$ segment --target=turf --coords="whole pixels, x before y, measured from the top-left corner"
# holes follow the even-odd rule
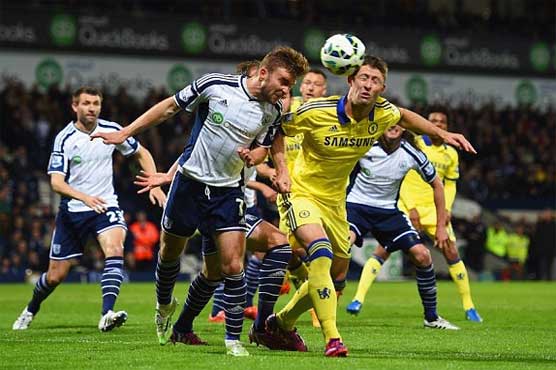
[[[350,351],[347,359],[332,359],[323,357],[323,341],[320,331],[311,327],[309,314],[301,317],[298,327],[309,347],[309,353],[279,352],[248,345],[251,356],[246,358],[230,358],[224,354],[223,325],[207,323],[208,309],[197,319],[196,330],[202,338],[209,341],[210,346],[158,345],[153,324],[154,291],[153,284],[128,284],[123,287],[117,307],[128,310],[129,320],[125,326],[109,333],[100,333],[97,328],[100,305],[100,288],[96,285],[65,284],[59,287],[47,300],[29,330],[21,332],[11,331],[11,325],[30,297],[32,285],[0,285],[0,368],[71,369],[153,368],[162,369],[251,369],[280,370],[327,369],[519,369],[556,368],[556,283],[473,283],[473,295],[485,323],[478,324],[465,321],[455,286],[449,282],[439,283],[439,313],[463,329],[457,332],[426,329],[422,327],[421,310],[414,282],[375,283],[360,315],[356,317],[346,315],[345,308],[355,290],[355,283],[349,284],[339,306],[338,317],[339,328]],[[176,291],[182,299],[188,285],[178,284]],[[247,340],[247,331],[251,322],[245,321],[243,340]],[[278,305],[283,305],[287,298],[282,297]]]

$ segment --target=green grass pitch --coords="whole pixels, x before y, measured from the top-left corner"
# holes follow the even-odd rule
[[[226,356],[223,341],[224,326],[207,323],[208,309],[196,321],[196,330],[201,337],[209,342],[210,346],[158,345],[153,324],[154,302],[154,284],[124,284],[116,308],[128,310],[129,319],[126,325],[109,333],[100,333],[97,328],[100,306],[100,287],[96,285],[65,284],[60,286],[46,301],[29,330],[22,332],[11,331],[11,325],[33,293],[31,285],[0,285],[0,368],[69,369],[147,369],[263,369],[267,370],[406,369],[556,369],[556,283],[472,283],[474,300],[485,321],[481,324],[465,322],[454,283],[439,282],[439,314],[462,328],[457,332],[424,329],[419,301],[414,281],[393,283],[377,283],[372,287],[361,315],[351,317],[344,311],[355,290],[355,282],[350,283],[340,301],[338,312],[338,326],[349,349],[349,357],[344,359],[326,358],[322,355],[324,345],[320,331],[311,327],[309,314],[304,314],[297,325],[308,345],[309,353],[272,351],[247,344],[251,357],[233,358]],[[179,283],[174,291],[182,302],[188,284]],[[251,321],[246,321],[242,338],[245,342]],[[277,306],[283,305],[287,298],[281,297]]]

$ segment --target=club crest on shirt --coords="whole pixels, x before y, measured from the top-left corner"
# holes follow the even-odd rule
[[[63,165],[63,156],[58,154],[53,154],[51,157],[51,159],[50,166],[54,168],[62,167]]]
[[[368,131],[371,135],[376,133],[378,129],[378,124],[374,122],[371,122],[368,128]]]

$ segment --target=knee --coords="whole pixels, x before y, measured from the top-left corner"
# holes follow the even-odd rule
[[[221,268],[222,274],[227,275],[236,275],[243,271],[243,265],[242,261],[238,260],[233,260],[235,261],[231,261],[224,264],[222,264]]]
[[[271,249],[278,246],[288,245],[289,243],[287,238],[285,234],[284,234],[278,230],[273,230],[268,237],[268,239],[267,244],[269,249]]]
[[[49,286],[53,287],[58,285],[66,278],[67,274],[67,272],[61,271],[50,271],[46,273],[48,274],[46,279]]]
[[[418,252],[413,255],[415,263],[418,267],[426,267],[431,265],[432,263],[432,258],[429,250],[425,247],[418,249]]]

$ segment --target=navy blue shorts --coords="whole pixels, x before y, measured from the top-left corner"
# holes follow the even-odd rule
[[[170,234],[182,237],[189,237],[198,229],[204,236],[213,236],[216,232],[231,231],[246,231],[244,195],[241,187],[215,187],[204,184],[187,177],[177,172],[171,185],[161,223],[162,229]]]
[[[70,212],[61,206],[55,220],[55,225],[50,252],[50,258],[54,260],[65,260],[82,256],[84,247],[87,241],[90,236],[96,236],[107,230],[118,227],[128,230],[124,218],[123,211],[116,207],[110,207],[106,212],[99,214],[93,211],[79,212]]]
[[[413,227],[406,215],[397,209],[392,210],[373,207],[347,202],[347,215],[351,230],[357,235],[355,245],[362,247],[363,237],[370,232],[385,249],[390,253],[399,250],[407,250],[417,244],[422,243],[418,233]]]
[[[260,223],[264,221],[261,216],[259,211],[257,207],[253,206],[254,207],[247,208],[245,218],[247,230],[246,237],[247,239]],[[202,236],[202,252],[203,256],[212,255],[217,252],[217,248],[214,242],[212,237]]]

